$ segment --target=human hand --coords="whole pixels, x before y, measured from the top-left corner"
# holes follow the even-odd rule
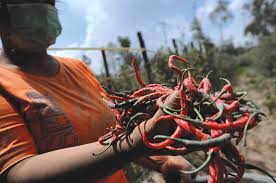
[[[165,148],[166,147],[170,145],[170,141],[167,145],[161,144],[163,145],[158,145],[160,141],[154,139],[152,138],[156,135],[167,135],[171,136],[172,134],[170,130],[171,128],[174,132],[175,131],[177,127],[178,130],[174,134],[179,134],[179,136],[175,136],[173,137],[179,138],[181,135],[181,130],[173,121],[173,117],[165,114],[162,110],[163,109],[159,109],[152,118],[140,124],[136,127],[131,135],[135,141],[136,139],[135,144],[140,144],[141,149],[138,150],[141,151],[149,153],[147,154],[143,154],[147,156],[158,155],[172,155],[187,154],[188,151],[185,147],[176,151],[172,151]],[[164,105],[177,109],[180,107],[178,101],[179,91],[175,90],[177,91],[172,92],[164,101]],[[149,144],[154,144],[155,148],[144,142],[152,142]]]
[[[181,156],[151,156],[153,157],[149,157],[158,164],[160,165],[158,169],[158,171],[162,174],[165,181],[169,183],[173,182],[178,183],[187,183],[191,182],[192,178],[192,175],[190,174],[181,174],[179,170],[187,170],[185,171],[191,170],[194,168],[193,167],[186,159]]]

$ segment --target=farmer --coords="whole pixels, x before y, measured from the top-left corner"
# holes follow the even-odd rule
[[[149,136],[167,131],[165,123],[156,126],[153,121],[164,114],[158,109],[153,118],[137,126],[128,138],[123,138],[115,142],[113,146],[100,155],[95,156],[91,154],[102,151],[105,147],[97,142],[97,139],[108,132],[107,128],[115,125],[115,118],[112,112],[101,98],[106,96],[99,83],[86,65],[77,60],[52,56],[47,54],[47,49],[50,45],[54,44],[62,29],[55,6],[55,0],[0,0],[0,32],[3,49],[0,60],[0,182],[11,183],[75,183],[110,182],[120,183],[127,182],[124,173],[120,169],[129,162],[152,156],[151,161],[141,160],[145,166],[151,167],[161,172],[167,181],[176,182],[171,178],[177,178],[179,182],[187,182],[189,177],[179,176],[178,170],[191,168],[184,158],[177,156],[155,156],[169,154],[163,150],[150,150],[143,143],[141,135],[145,129]],[[176,97],[172,95],[164,102],[171,107]],[[182,153],[186,153],[185,149]]]

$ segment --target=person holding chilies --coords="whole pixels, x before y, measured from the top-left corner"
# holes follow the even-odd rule
[[[115,116],[102,99],[107,96],[95,77],[84,63],[74,59],[50,56],[47,52],[47,48],[55,42],[57,37],[61,34],[62,30],[54,0],[0,0],[0,32],[3,48],[0,59],[0,176],[1,182],[10,183],[89,183],[96,182],[109,183],[113,182],[120,183],[125,183],[127,180],[121,168],[128,163],[143,158],[150,157],[160,163],[150,163],[144,160],[144,165],[151,167],[160,172],[168,182],[188,182],[190,177],[179,176],[178,170],[191,168],[184,158],[177,156],[164,155],[169,153],[163,150],[151,150],[144,145],[142,139],[142,135],[144,128],[150,136],[162,132],[166,133],[166,123],[156,124],[152,122],[160,116],[164,115],[162,111],[158,110],[152,119],[142,123],[129,135],[133,140],[130,144],[126,137],[120,140],[105,152],[97,156],[92,156],[93,153],[101,151],[105,147],[98,143],[97,139],[108,132],[106,128],[115,125]],[[166,105],[172,105],[177,98],[175,93],[165,100]]]

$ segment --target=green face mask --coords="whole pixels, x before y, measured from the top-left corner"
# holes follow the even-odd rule
[[[47,4],[38,3],[34,4],[8,4],[7,6],[10,18],[10,25],[12,29],[12,32],[9,37],[9,41],[13,49],[28,52],[37,52],[42,51],[48,48],[48,47],[56,42],[56,38],[61,34],[62,29],[61,25],[59,21],[57,10],[54,6]]]

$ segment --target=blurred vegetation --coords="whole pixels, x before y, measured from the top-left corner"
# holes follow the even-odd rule
[[[224,39],[223,36],[223,30],[224,26],[227,22],[233,18],[233,17],[232,13],[228,10],[228,6],[229,2],[224,0],[218,0],[217,4],[213,11],[209,14],[210,18],[214,24],[218,25],[220,32],[220,40],[222,43]]]
[[[244,4],[244,9],[251,14],[252,20],[249,24],[245,26],[244,31],[245,36],[250,35],[257,38],[254,44],[249,43],[242,46],[236,47],[231,40],[224,40],[223,35],[223,27],[233,16],[229,10],[227,1],[219,0],[217,6],[210,14],[210,17],[220,30],[221,36],[220,43],[216,45],[212,40],[205,35],[202,29],[200,20],[195,17],[194,18],[190,27],[193,35],[193,40],[188,44],[181,40],[177,40],[179,50],[178,51],[179,55],[191,61],[194,68],[199,69],[197,74],[205,75],[212,70],[212,74],[210,76],[212,84],[214,88],[221,86],[222,83],[217,79],[222,77],[230,79],[230,81],[237,85],[241,78],[245,78],[249,81],[250,87],[265,93],[265,99],[263,103],[271,114],[275,113],[276,105],[276,33],[275,29],[276,25],[276,0],[253,0],[248,3]],[[132,70],[131,63],[132,58],[136,57],[139,63],[138,67],[144,81],[147,82],[147,76],[144,67],[143,60],[140,54],[130,51],[128,52],[116,53],[116,59],[120,59],[120,68],[112,73],[112,78],[107,79],[104,74],[97,76],[103,85],[107,86],[108,82],[111,82],[113,90],[121,91],[137,89],[139,86],[136,81]],[[171,55],[176,53],[171,49],[160,47],[150,58],[150,63],[152,70],[152,75],[155,83],[171,83],[175,84],[176,80],[175,75],[167,68],[167,58]],[[127,172],[131,177],[135,177],[144,171],[132,164],[127,168]],[[131,42],[128,37],[120,36],[117,43],[113,44],[122,47],[131,47]],[[108,56],[108,60],[114,58],[114,52]]]
[[[245,26],[244,31],[245,36],[250,35],[257,38],[257,43],[249,43],[242,46],[236,47],[231,40],[224,40],[223,35],[224,25],[233,18],[233,14],[228,10],[228,1],[224,0],[218,0],[215,9],[211,12],[209,17],[215,25],[217,25],[221,33],[221,39],[219,44],[215,44],[210,38],[205,35],[199,19],[194,17],[190,27],[193,37],[192,41],[188,44],[181,40],[177,40],[179,50],[178,51],[179,55],[189,60],[195,69],[200,69],[194,73],[196,74],[206,75],[209,71],[213,71],[210,77],[214,88],[220,87],[222,83],[216,78],[224,77],[230,79],[234,84],[241,75],[250,78],[250,83],[257,86],[261,80],[269,80],[270,89],[267,97],[270,102],[266,102],[271,112],[275,107],[275,98],[273,95],[276,77],[276,34],[275,29],[276,23],[276,0],[253,0],[249,3],[244,3],[244,9],[251,14],[252,18],[251,22]],[[111,65],[110,68],[112,74],[112,78],[106,78],[104,73],[98,76],[103,85],[107,86],[110,81],[113,90],[122,91],[135,89],[139,87],[134,76],[131,64],[132,58],[135,57],[138,61],[138,68],[143,80],[147,83],[147,76],[144,67],[143,59],[140,53],[129,51],[128,52],[112,53],[108,53],[108,60],[110,64],[114,64],[113,59],[120,60],[120,62],[116,62],[117,66]],[[171,55],[176,53],[169,48],[161,47],[150,57],[150,63],[152,70],[152,74],[155,83],[175,83],[176,79],[174,74],[167,68],[167,58]],[[125,36],[119,36],[116,43],[109,43],[114,47],[131,47],[131,40]],[[182,64],[181,67],[187,67]]]

